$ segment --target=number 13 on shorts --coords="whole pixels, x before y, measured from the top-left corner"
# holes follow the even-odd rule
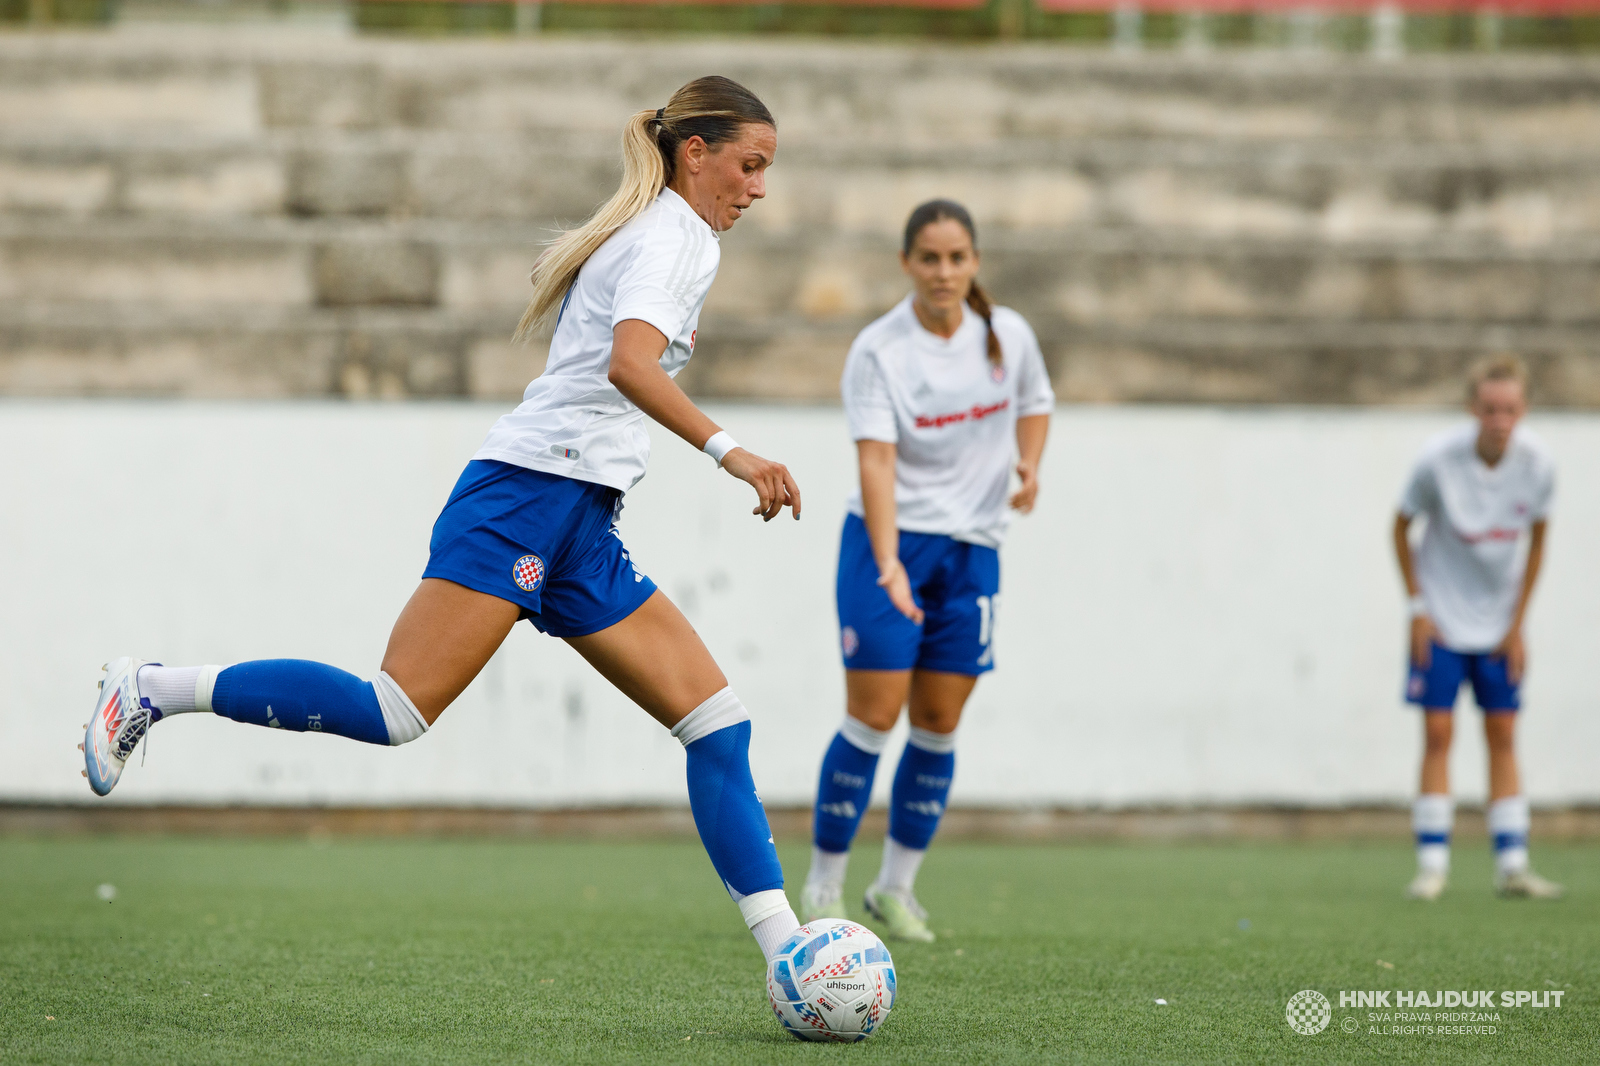
[[[1000,597],[996,594],[992,596],[980,596],[976,598],[980,616],[979,644],[983,649],[977,661],[979,666],[990,666],[993,660],[993,649],[992,642],[996,612]]]

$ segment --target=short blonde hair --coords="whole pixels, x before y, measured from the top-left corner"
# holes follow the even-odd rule
[[[1529,376],[1526,363],[1515,353],[1501,353],[1480,359],[1471,368],[1468,379],[1467,399],[1469,403],[1476,403],[1481,385],[1490,381],[1513,380],[1520,384],[1526,397]]]

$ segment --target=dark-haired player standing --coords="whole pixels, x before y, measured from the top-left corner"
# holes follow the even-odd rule
[[[849,427],[858,448],[860,491],[850,502],[842,538],[837,583],[841,646],[847,681],[847,714],[823,760],[815,812],[813,864],[801,899],[805,917],[846,917],[841,896],[849,848],[870,796],[877,760],[902,709],[909,705],[910,737],[895,774],[882,869],[863,902],[891,938],[934,940],[913,890],[915,875],[940,821],[953,778],[955,731],[978,676],[992,668],[1001,545],[1013,510],[1030,512],[1038,490],[1037,473],[1054,398],[1036,338],[1025,320],[1010,308],[994,307],[976,281],[979,262],[974,225],[965,208],[948,201],[931,201],[914,210],[905,229],[901,260],[915,291],[858,336],[848,358],[841,386]],[[1022,481],[1016,493],[1007,492],[1013,467]]]

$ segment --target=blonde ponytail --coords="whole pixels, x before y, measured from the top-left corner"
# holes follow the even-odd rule
[[[616,193],[582,225],[561,234],[538,259],[530,276],[534,293],[518,324],[514,340],[523,340],[536,331],[558,307],[586,260],[616,231],[649,208],[666,183],[666,168],[650,126],[656,122],[656,111],[646,110],[632,115],[622,134],[623,179]]]
[[[530,278],[534,293],[518,324],[513,340],[521,341],[538,331],[556,313],[587,259],[618,230],[648,209],[673,176],[678,146],[697,135],[710,147],[738,137],[740,127],[750,123],[777,126],[771,114],[755,95],[731,79],[708,75],[680,87],[663,109],[639,111],[630,118],[622,134],[623,179],[616,193],[583,224],[556,237],[535,263]]]

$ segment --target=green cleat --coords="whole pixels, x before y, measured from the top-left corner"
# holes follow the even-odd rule
[[[1497,875],[1495,882],[1495,889],[1498,895],[1505,898],[1560,899],[1564,891],[1562,886],[1548,880],[1529,870],[1507,874]]]
[[[1436,901],[1447,888],[1447,879],[1445,874],[1434,871],[1419,871],[1404,893],[1407,898],[1425,901]]]
[[[801,920],[803,925],[822,918],[834,918],[848,920],[849,916],[842,900],[842,894],[837,887],[812,885],[808,883],[803,888],[801,894]]]
[[[885,936],[890,939],[928,943],[935,942],[936,936],[926,925],[926,914],[912,897],[873,886],[867,889],[863,902],[866,912],[885,926]]]

